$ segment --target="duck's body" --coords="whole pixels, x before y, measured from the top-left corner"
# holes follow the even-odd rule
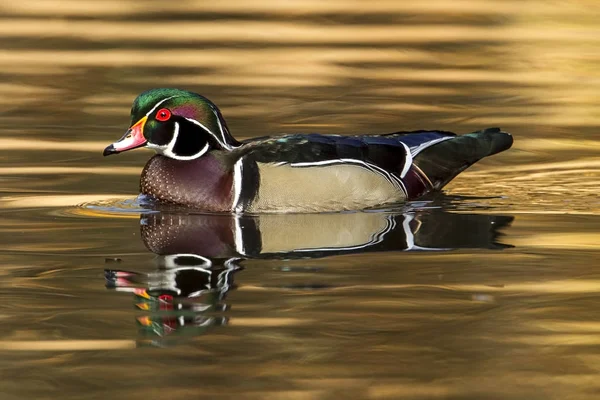
[[[432,131],[401,132],[383,135],[346,136],[311,134],[298,134],[254,139],[241,143],[232,138],[217,107],[202,96],[174,89],[155,89],[138,96],[132,110],[132,122],[137,121],[123,138],[106,149],[105,155],[143,146],[155,149],[159,154],[150,159],[141,175],[141,192],[164,202],[184,205],[205,211],[224,212],[315,212],[365,209],[417,198],[431,191],[440,189],[459,173],[481,158],[508,149],[512,143],[511,135],[494,128],[459,136],[448,132]]]

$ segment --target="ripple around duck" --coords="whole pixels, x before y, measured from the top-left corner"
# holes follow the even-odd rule
[[[136,217],[143,213],[159,212],[164,211],[197,214],[223,214],[221,213],[209,213],[181,206],[159,204],[152,199],[143,195],[139,195],[135,198],[122,199],[124,198],[105,199],[81,203],[76,206],[60,210],[58,214],[67,216],[104,217]],[[468,211],[477,211],[488,210],[494,207],[488,202],[503,198],[498,197],[447,195],[443,193],[436,193],[418,200],[388,205],[382,207],[348,212],[391,213],[398,213],[415,212],[432,209],[436,209]],[[347,213],[347,210],[340,213]]]
[[[156,211],[152,200],[144,196],[140,195],[135,198],[119,199],[108,199],[95,201],[85,202],[78,205],[67,209],[63,209],[61,213],[66,215],[70,215],[90,217],[110,217],[137,218],[140,213],[146,213]]]

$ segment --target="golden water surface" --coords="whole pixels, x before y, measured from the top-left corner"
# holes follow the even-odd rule
[[[268,399],[596,399],[600,388],[600,132],[600,5],[597,1],[383,0],[233,1],[28,0],[0,2],[0,399],[213,398]],[[226,216],[147,215],[136,199],[140,171],[150,154],[140,150],[105,159],[101,149],[121,136],[128,126],[131,102],[141,90],[168,85],[200,92],[218,104],[237,138],[288,132],[372,133],[419,129],[440,129],[462,133],[498,125],[515,136],[514,148],[477,164],[452,182],[441,196],[377,213],[239,220]],[[193,287],[178,311],[144,295],[143,289],[176,290]],[[241,258],[236,225],[250,223],[261,233],[262,253],[247,242]],[[130,271],[141,274],[118,281],[116,290],[105,279],[104,269]],[[173,254],[187,253],[187,267],[176,270]],[[165,231],[175,251],[155,249]]]

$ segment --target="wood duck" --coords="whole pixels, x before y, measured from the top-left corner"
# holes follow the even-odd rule
[[[145,91],[135,99],[131,112],[131,126],[122,138],[105,149],[104,156],[142,147],[155,150],[157,154],[149,160],[141,174],[140,189],[142,194],[150,196],[161,202],[186,206],[208,212],[261,213],[303,213],[367,209],[417,198],[429,192],[441,189],[458,174],[481,158],[503,151],[511,147],[513,140],[511,134],[492,128],[459,136],[453,133],[441,131],[400,132],[378,135],[349,136],[313,134],[295,134],[258,138],[240,142],[233,138],[219,109],[207,98],[189,91],[162,88]]]

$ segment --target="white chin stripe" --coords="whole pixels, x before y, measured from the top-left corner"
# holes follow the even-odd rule
[[[169,158],[184,161],[196,159],[202,156],[208,151],[210,146],[208,142],[205,145],[199,152],[193,155],[189,156],[182,156],[175,154],[173,150],[179,135],[179,123],[175,122],[174,127],[173,137],[170,142],[166,145],[159,145],[148,143],[147,147],[152,149],[156,151],[157,153]]]
[[[165,156],[166,157],[171,158],[176,160],[187,161],[196,159],[200,157],[206,153],[209,149],[210,146],[209,143],[205,143],[207,144],[197,153],[193,155],[189,156],[181,156],[174,153],[173,153],[172,149],[168,148],[165,150],[159,153]]]

